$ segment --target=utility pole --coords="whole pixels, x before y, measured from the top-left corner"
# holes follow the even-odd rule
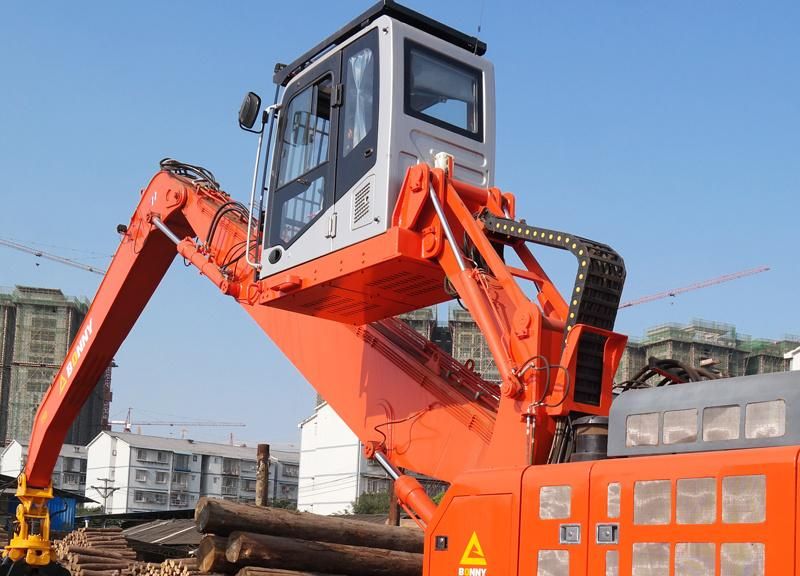
[[[269,487],[269,466],[270,448],[269,444],[257,444],[257,461],[256,484],[256,497],[255,504],[258,506],[267,506]]]
[[[110,487],[109,483],[114,481],[108,478],[102,478],[98,481],[105,483],[103,486],[96,486],[92,485],[91,488],[95,489],[99,493],[103,499],[103,510],[104,514],[107,513],[107,503],[108,497],[121,488],[115,487]]]

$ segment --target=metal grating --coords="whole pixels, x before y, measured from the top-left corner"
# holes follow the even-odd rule
[[[653,481],[639,481],[634,483],[634,524],[641,525],[664,525],[670,523],[671,513],[671,480],[655,480]]]
[[[670,545],[667,543],[633,543],[632,568],[632,576],[669,576],[670,572]]]
[[[626,426],[626,446],[630,447],[639,446],[653,446],[658,445],[659,432],[659,413],[654,412],[643,414],[635,414],[627,417]]]
[[[537,576],[570,576],[569,550],[539,550],[538,554],[537,571]]]
[[[784,400],[774,400],[747,404],[745,411],[745,437],[749,439],[758,438],[766,438],[779,437],[785,435],[786,425],[786,404]]]
[[[692,478],[677,480],[676,509],[676,520],[678,524],[713,524],[716,519],[717,490],[715,478]]]
[[[765,572],[765,548],[763,543],[724,543],[721,545],[720,562],[720,576],[764,576]]]
[[[766,520],[766,475],[749,475],[747,476],[731,476],[723,478],[722,485],[722,517],[723,523],[760,523]]]
[[[739,434],[740,414],[741,410],[739,406],[722,406],[718,407],[712,407],[704,409],[703,418],[703,441],[709,441],[731,440],[739,438]]]
[[[692,442],[697,441],[697,423],[698,413],[696,409],[686,409],[688,410],[665,411],[663,417],[663,426],[662,435],[664,444],[674,444]]]
[[[714,543],[678,543],[675,547],[675,567],[674,576],[715,576],[716,554]]]
[[[606,552],[605,563],[605,576],[619,576],[619,556],[617,550],[609,550]]]
[[[540,519],[568,519],[571,515],[571,497],[572,491],[569,485],[561,486],[541,486],[539,493],[539,515]]]
[[[610,518],[619,518],[620,514],[620,507],[621,487],[620,483],[617,482],[613,483],[609,483],[607,489],[607,516]]]

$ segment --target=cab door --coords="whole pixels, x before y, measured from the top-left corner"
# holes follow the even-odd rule
[[[335,231],[334,207],[339,116],[341,53],[336,51],[286,89],[280,115],[267,212],[265,236],[267,241],[262,261],[264,269],[262,275],[266,276],[318,257],[330,252]]]
[[[343,99],[341,109],[335,195],[336,226],[334,242],[334,249],[343,248],[385,231],[387,226],[387,190],[377,190],[376,161],[378,154],[379,66],[379,42],[378,29],[373,29],[344,48],[342,52],[342,88]]]

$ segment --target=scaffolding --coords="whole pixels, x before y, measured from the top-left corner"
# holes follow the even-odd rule
[[[500,382],[500,376],[494,360],[482,333],[468,311],[457,308],[450,308],[448,323],[452,339],[452,356],[463,364],[469,360],[474,361],[474,369],[485,380],[492,382]]]
[[[25,442],[29,438],[36,412],[43,396],[52,382],[68,351],[71,342],[78,330],[88,308],[87,301],[65,296],[60,290],[18,286],[12,292],[0,294],[0,343],[3,347],[0,355],[0,442],[5,444],[14,439]],[[108,406],[110,402],[110,366],[84,407],[68,435],[67,443],[84,444],[107,426]]]

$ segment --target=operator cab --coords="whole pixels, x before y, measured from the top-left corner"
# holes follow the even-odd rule
[[[485,188],[493,185],[495,155],[493,66],[482,57],[487,46],[475,39],[388,0],[376,5],[289,65],[276,70],[274,80],[281,94],[275,120],[266,197],[261,208],[264,214],[260,277],[265,278],[386,232],[407,168],[418,163],[432,163],[436,153],[444,152],[454,157],[454,178]]]

